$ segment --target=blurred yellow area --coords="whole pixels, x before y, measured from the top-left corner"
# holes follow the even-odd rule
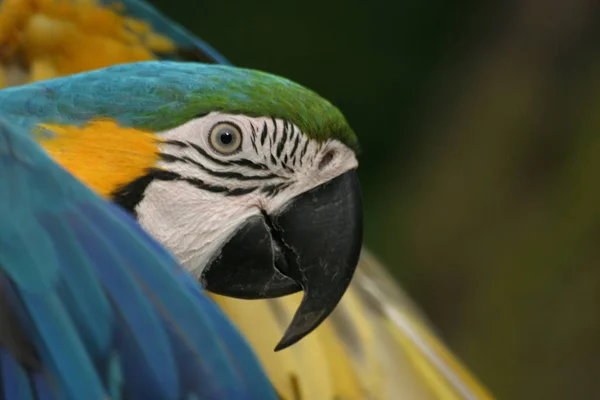
[[[121,15],[122,7],[117,3],[100,8],[94,0],[4,0],[0,5],[0,87],[8,86],[86,71],[116,64],[154,59],[156,54],[170,53],[176,49],[173,42],[165,37],[153,32],[146,22]]]
[[[343,298],[334,311],[315,331],[293,346],[277,353],[273,352],[273,345],[284,333],[302,298],[302,293],[279,298],[257,301],[241,300],[215,295],[210,295],[243,332],[257,354],[282,400],[399,400],[490,400],[495,399],[446,347],[433,332],[426,320],[409,298],[387,273],[386,268],[367,250],[363,248],[355,276]]]

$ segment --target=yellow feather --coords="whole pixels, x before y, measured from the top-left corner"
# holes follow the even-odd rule
[[[382,399],[384,394],[385,372],[378,361],[376,350],[377,333],[374,326],[368,318],[367,311],[351,286],[346,293],[326,323],[331,324],[337,335],[337,340],[341,343],[350,359],[358,379],[362,394],[364,398],[375,399]]]
[[[273,349],[275,345],[282,336],[285,328],[282,319],[287,318],[288,302],[296,303],[295,299],[287,298],[255,301],[233,299],[215,295],[211,295],[216,302],[238,327],[243,332],[257,354],[280,396],[285,400],[308,399],[329,399],[333,398],[326,359],[322,356],[320,346],[316,336],[310,336],[291,348],[275,353]]]
[[[302,370],[308,373],[298,376],[302,384],[306,379],[306,386],[311,386],[311,392],[305,395],[300,399],[316,399],[320,398],[327,399],[353,399],[353,388],[357,383],[346,386],[356,379],[348,360],[340,346],[329,346],[334,339],[335,334],[326,322],[297,344],[283,351],[293,353],[298,361],[302,364]],[[283,332],[291,320],[301,301],[302,293],[270,301],[277,303],[280,309],[273,309],[279,314],[278,318]],[[304,343],[305,339],[309,339]]]
[[[147,169],[155,165],[159,152],[158,145],[160,141],[153,133],[142,131],[136,129],[120,127],[116,122],[108,120],[96,120],[80,126],[41,124],[40,128],[55,133],[53,137],[42,134],[36,135],[36,139],[54,160],[101,195],[107,196],[120,186],[128,183],[143,175]]]
[[[325,360],[328,364],[330,377],[335,399],[340,400],[364,400],[363,391],[360,384],[360,377],[356,372],[352,364],[351,358],[343,346],[331,322],[326,321],[312,334],[318,337]]]
[[[384,400],[425,400],[492,399],[491,395],[474,379],[434,335],[417,309],[380,265],[367,251],[363,251],[355,279],[333,314],[316,330],[297,344],[279,353],[273,351],[274,344],[280,339],[301,299],[300,294],[277,299],[248,301],[213,296],[219,305],[246,336],[259,357],[282,399],[287,400],[357,400],[361,399]]]
[[[413,377],[400,387],[390,387],[385,398],[392,399],[399,393],[403,393],[403,398],[452,400],[457,399],[494,399],[481,384],[476,381],[433,333],[420,313],[401,289],[387,273],[384,267],[364,248],[358,270],[351,286],[359,292],[364,304],[369,306],[372,323],[382,327],[379,338],[388,337],[387,341],[379,341],[382,355],[396,354],[390,361],[386,371],[395,371],[387,376],[388,383],[394,384],[394,377]]]

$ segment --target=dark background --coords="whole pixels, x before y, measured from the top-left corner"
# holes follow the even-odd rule
[[[250,1],[154,0],[156,6],[213,45],[235,64],[277,73],[314,89],[340,107],[360,137],[363,149],[360,170],[366,204],[366,244],[391,267],[395,276],[430,317],[448,343],[494,394],[503,399],[584,399],[597,397],[600,387],[600,3],[592,0],[522,0],[487,2],[460,0],[361,0]]]

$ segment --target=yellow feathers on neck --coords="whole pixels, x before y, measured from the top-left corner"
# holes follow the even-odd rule
[[[117,188],[132,181],[145,173],[145,170],[153,166],[158,159],[159,153],[158,145],[160,141],[153,133],[131,128],[120,127],[116,122],[109,120],[94,120],[82,126],[40,124],[39,127],[54,133],[54,137],[47,137],[40,135],[36,138],[40,144],[56,162],[101,195],[106,197]]]

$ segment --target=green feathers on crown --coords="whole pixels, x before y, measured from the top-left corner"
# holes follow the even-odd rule
[[[281,77],[258,71],[225,66],[210,65],[205,67],[199,77],[199,86],[190,88],[174,87],[184,99],[183,106],[180,110],[169,109],[170,116],[180,122],[189,120],[195,116],[215,111],[234,114],[242,114],[254,117],[266,116],[283,119],[296,125],[308,136],[319,141],[330,139],[336,139],[356,150],[358,146],[358,140],[342,113],[329,102],[311,90]]]

